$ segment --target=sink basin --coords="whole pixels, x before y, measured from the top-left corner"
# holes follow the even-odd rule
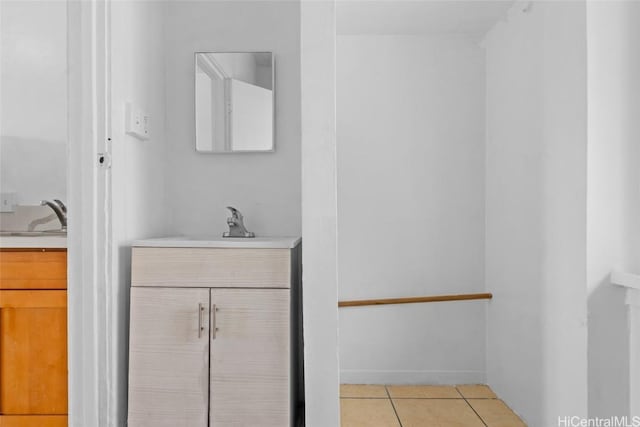
[[[0,236],[17,237],[33,237],[52,236],[56,236],[67,237],[67,231],[57,230],[52,230],[50,231],[0,231]]]
[[[41,248],[63,249],[67,247],[67,235],[66,231],[58,230],[52,230],[50,231],[0,231],[0,248]]]

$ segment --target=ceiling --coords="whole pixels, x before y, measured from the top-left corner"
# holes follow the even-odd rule
[[[464,1],[452,0],[448,1],[436,0],[337,0],[336,12],[337,18],[337,34],[417,34],[462,33],[480,35],[485,34],[496,22],[505,17],[507,12],[514,0],[468,0]]]

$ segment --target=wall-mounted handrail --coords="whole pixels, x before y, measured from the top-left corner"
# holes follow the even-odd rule
[[[399,304],[416,303],[453,301],[472,300],[492,299],[493,295],[490,293],[477,293],[473,294],[464,294],[444,295],[432,296],[410,297],[397,298],[377,299],[362,300],[338,301],[338,307],[348,307],[361,306],[378,305]]]

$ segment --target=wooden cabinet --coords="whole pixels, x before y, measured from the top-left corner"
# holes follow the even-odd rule
[[[67,307],[66,282],[66,252],[61,250],[4,250],[0,251],[0,427],[55,427],[67,425]]]
[[[207,426],[208,398],[209,346],[209,289],[185,289],[133,287],[131,291],[131,304],[129,364],[130,368],[129,383],[129,426]]]
[[[133,427],[153,426],[216,427],[278,427],[293,426],[296,414],[296,405],[301,399],[298,323],[299,323],[299,245],[291,249],[246,249],[134,247],[132,265],[128,426]]]
[[[211,289],[212,313],[212,327],[217,329],[211,342],[210,361],[210,426],[290,426],[290,334],[289,330],[290,314],[290,293],[288,289]]]

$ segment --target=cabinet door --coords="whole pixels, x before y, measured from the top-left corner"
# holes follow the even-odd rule
[[[209,334],[209,289],[144,288],[132,287],[131,294],[128,426],[133,427],[206,427],[208,414]]]
[[[67,301],[66,291],[58,290],[33,291],[29,290],[1,290],[0,295],[0,425],[13,425],[30,426],[42,425],[37,419],[48,420],[53,423],[48,425],[66,425],[67,401]]]
[[[288,289],[212,289],[211,294],[212,309],[211,314],[211,343],[210,427],[282,427],[290,425],[290,347],[289,319],[290,294]]]

